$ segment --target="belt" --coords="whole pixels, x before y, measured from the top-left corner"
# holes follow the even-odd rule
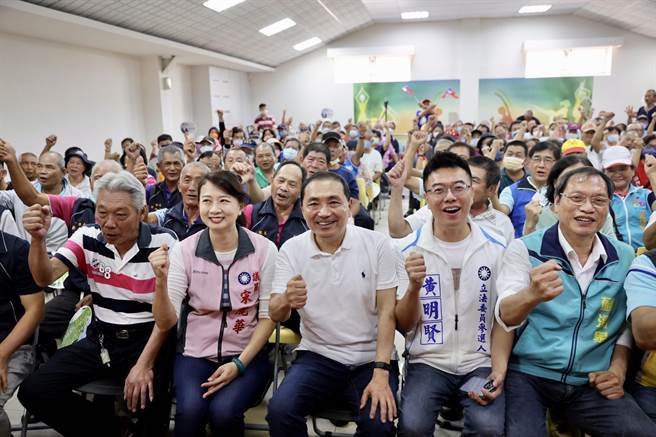
[[[94,327],[98,332],[103,334],[107,338],[113,338],[119,340],[127,340],[137,338],[143,338],[144,335],[150,335],[154,324],[154,322],[149,322],[126,326],[110,324],[101,321],[97,319],[95,319]]]

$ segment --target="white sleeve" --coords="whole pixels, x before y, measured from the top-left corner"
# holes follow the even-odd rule
[[[648,227],[655,223],[656,223],[656,210],[651,213],[651,214],[648,222],[646,227]]]
[[[167,209],[163,208],[164,209],[159,209],[153,212],[157,220],[157,225],[160,226],[164,223],[167,211],[169,211]]]
[[[507,206],[512,212],[512,210],[514,206],[514,201],[510,187],[505,187],[502,191],[499,196],[499,202],[504,205]]]
[[[514,239],[510,244],[504,253],[499,274],[497,281],[497,290],[498,296],[495,308],[495,317],[497,322],[508,332],[517,328],[522,325],[507,326],[500,317],[500,305],[502,300],[507,297],[518,293],[530,285],[530,272],[532,268],[529,259],[528,250],[522,240]]]
[[[398,287],[399,283],[397,272],[398,261],[398,257],[388,237],[384,237],[378,247],[378,268],[376,289],[381,290]]]
[[[409,283],[409,279],[406,272],[405,267],[405,256],[400,250],[396,250],[396,268],[399,284],[397,289],[396,298],[397,301],[403,299],[406,293]]]
[[[180,315],[182,301],[183,301],[188,292],[188,279],[184,264],[181,243],[175,243],[169,255],[169,267],[167,279],[168,295],[171,302],[175,310],[177,318],[179,319]]]
[[[423,226],[428,220],[432,218],[432,214],[430,210],[427,205],[416,211],[416,212],[405,218],[406,222],[411,226],[412,231],[415,231]]]
[[[382,172],[383,170],[383,160],[381,155],[376,149],[376,156],[374,164],[374,168],[373,171],[376,172]]]
[[[271,289],[271,294],[281,294],[286,292],[287,283],[294,275],[298,274],[298,270],[295,271],[294,267],[290,258],[290,246],[289,241],[283,244],[277,257],[274,277]]]
[[[260,319],[265,318],[269,318],[269,304],[273,280],[276,269],[276,260],[278,253],[276,246],[273,242],[269,241],[267,256],[261,268],[260,291],[258,316]]]
[[[630,349],[632,349],[633,343],[633,338],[630,326],[626,325],[624,329],[620,336],[618,338],[616,342],[616,345],[621,345],[626,347]]]
[[[4,232],[15,236],[19,238],[23,238],[20,234],[15,220],[13,216],[9,210],[5,210],[0,217],[0,229]]]
[[[16,195],[14,190],[10,190],[8,191],[0,191],[0,206],[10,209],[14,209],[13,208],[14,203],[17,198],[17,195]],[[18,219],[22,219],[22,216],[21,218]]]

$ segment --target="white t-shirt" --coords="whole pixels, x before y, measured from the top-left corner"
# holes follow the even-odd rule
[[[323,252],[317,247],[312,232],[308,231],[285,242],[281,248],[278,256],[272,289],[272,293],[285,293],[288,281],[299,273],[307,284],[307,304],[299,310],[302,339],[298,349],[311,351],[347,365],[360,365],[375,360],[377,339],[378,312],[376,305],[377,290],[393,289],[392,293],[396,293],[398,278],[396,270],[398,254],[393,248],[389,238],[378,232],[347,225],[346,235],[340,248],[333,254]]]
[[[372,176],[373,177],[376,172],[383,172],[383,160],[381,154],[375,149],[371,149],[370,153],[364,153],[361,160],[370,171]]]
[[[460,275],[462,268],[467,247],[470,245],[472,239],[471,232],[466,238],[457,242],[449,242],[443,241],[435,237],[436,242],[446,256],[447,263],[451,269],[455,291],[459,290],[460,279]]]

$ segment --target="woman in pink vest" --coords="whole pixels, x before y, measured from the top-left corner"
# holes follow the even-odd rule
[[[184,240],[170,250],[165,245],[153,253],[149,258],[157,277],[156,294],[153,305],[154,318],[160,328],[169,329],[178,323],[178,351],[174,365],[174,387],[177,402],[175,424],[175,436],[204,436],[206,424],[209,420],[213,435],[243,435],[245,411],[256,404],[263,394],[272,375],[272,370],[264,347],[275,326],[268,316],[268,307],[277,249],[271,241],[240,226],[237,222],[243,205],[244,196],[238,176],[226,171],[209,173],[199,184],[199,199],[200,217],[208,228]]]

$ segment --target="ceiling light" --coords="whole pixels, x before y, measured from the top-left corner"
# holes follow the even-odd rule
[[[405,20],[421,19],[428,18],[430,12],[426,11],[408,11],[410,12],[405,12],[401,13],[401,18]]]
[[[271,36],[278,33],[283,31],[296,25],[296,24],[292,19],[288,18],[283,19],[263,28],[258,31],[267,36]]]
[[[543,13],[551,9],[552,5],[548,4],[544,4],[546,5],[527,5],[520,8],[519,13],[522,14]]]
[[[294,49],[298,51],[302,51],[306,49],[314,46],[321,43],[322,41],[319,37],[314,37],[297,44],[293,46]]]
[[[217,12],[221,12],[232,7],[245,1],[246,0],[208,0],[203,3],[203,7],[204,6]]]

